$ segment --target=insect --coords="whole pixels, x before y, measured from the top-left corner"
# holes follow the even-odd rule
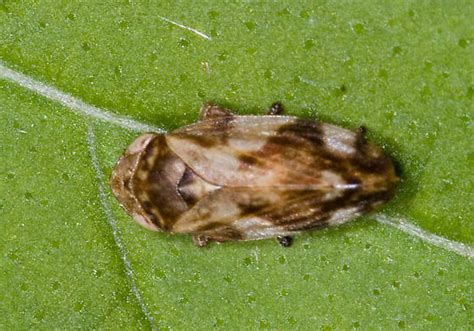
[[[267,116],[238,116],[223,108],[212,104],[203,105],[199,121],[166,134],[148,133],[139,136],[126,150],[113,169],[110,181],[111,188],[118,201],[137,222],[149,229],[192,234],[194,243],[202,247],[212,241],[254,240],[275,236],[283,246],[290,246],[292,235],[305,231],[343,223],[371,210],[391,198],[398,178],[391,160],[374,144],[366,140],[362,129],[351,131],[334,125],[282,115],[282,105],[277,102],[271,106]]]

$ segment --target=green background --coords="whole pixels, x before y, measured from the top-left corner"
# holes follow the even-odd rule
[[[426,231],[472,246],[474,242],[474,165],[473,134],[474,58],[473,1],[401,2],[350,1],[206,2],[181,1],[168,4],[126,2],[0,1],[0,59],[7,66],[75,96],[92,105],[169,130],[196,120],[201,102],[211,100],[230,107],[240,114],[262,114],[273,101],[282,100],[289,114],[330,122],[350,128],[366,125],[369,138],[381,145],[395,159],[402,178],[395,198],[380,211],[385,214],[404,217]],[[135,223],[122,211],[107,189],[107,199],[133,271],[133,278],[154,323],[150,324],[135,298],[99,196],[99,187],[87,143],[88,124],[93,129],[100,167],[107,178],[116,159],[138,134],[104,122],[87,120],[64,107],[5,80],[0,80],[0,329],[56,328],[257,329],[395,329],[399,328],[474,329],[473,305],[474,265],[470,259],[420,241],[392,227],[375,222],[370,216],[341,227],[298,236],[290,249],[281,248],[272,240],[214,245],[204,249],[194,248],[190,237],[149,232]],[[211,41],[164,21],[160,15],[210,35]]]

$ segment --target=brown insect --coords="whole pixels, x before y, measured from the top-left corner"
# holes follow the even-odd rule
[[[251,240],[276,237],[283,246],[291,244],[291,235],[304,231],[343,223],[371,210],[389,199],[398,180],[391,160],[375,145],[365,140],[362,129],[352,131],[329,124],[288,116],[281,116],[282,108],[281,103],[274,103],[266,116],[238,116],[216,105],[207,104],[202,107],[199,121],[166,134],[146,133],[137,138],[127,149],[114,167],[110,181],[111,189],[119,202],[135,220],[147,228],[175,233],[191,233],[197,246],[203,246],[212,241]]]

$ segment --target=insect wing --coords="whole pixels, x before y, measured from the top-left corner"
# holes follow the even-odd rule
[[[295,232],[341,223],[359,215],[360,209],[356,206],[350,205],[351,201],[345,193],[336,194],[332,191],[293,190],[268,188],[245,187],[247,188],[222,188],[209,194],[181,217],[173,227],[173,232],[195,233],[208,235],[218,241],[259,239],[274,236],[291,234]],[[336,204],[340,208],[333,208]],[[347,203],[347,208],[343,206]]]
[[[345,183],[341,177],[332,175],[332,160],[327,158],[322,147],[323,140],[322,125],[316,122],[298,119],[293,117],[277,116],[235,116],[219,119],[205,120],[178,130],[167,135],[167,142],[170,147],[189,167],[206,180],[213,184],[231,187],[251,186],[256,187],[268,187],[291,186],[296,189],[331,189],[335,187],[342,187]],[[355,134],[347,130],[335,127],[338,132],[342,132],[353,141]],[[346,141],[339,139],[340,145],[344,145]],[[331,169],[331,176],[327,174],[326,169]]]

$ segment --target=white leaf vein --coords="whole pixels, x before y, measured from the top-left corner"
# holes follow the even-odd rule
[[[125,269],[125,273],[130,285],[133,294],[142,312],[145,316],[151,327],[154,331],[156,329],[153,317],[148,310],[138,289],[135,280],[132,267],[125,247],[120,237],[118,229],[107,199],[106,190],[104,186],[104,176],[99,164],[95,146],[95,136],[92,124],[88,122],[87,143],[93,168],[95,172],[98,188],[99,198],[102,208],[105,217],[112,230],[113,237],[115,244],[119,251],[119,254]]]
[[[212,38],[206,34],[193,28],[174,21],[162,16],[158,16],[160,19],[171,24],[184,29],[190,31],[203,38],[208,40],[212,40]]]
[[[122,116],[111,113],[105,110],[88,104],[78,98],[60,90],[53,86],[41,82],[20,72],[11,69],[6,66],[0,61],[0,78],[12,82],[46,98],[58,102],[74,113],[115,125],[137,132],[149,131],[160,132],[164,131],[163,129]]]
[[[425,242],[471,259],[474,257],[474,248],[465,244],[439,236],[435,234],[426,231],[414,225],[413,223],[406,219],[398,217],[392,217],[382,214],[374,214],[374,219],[380,223],[385,225],[389,225],[398,229],[412,236],[420,239]]]

